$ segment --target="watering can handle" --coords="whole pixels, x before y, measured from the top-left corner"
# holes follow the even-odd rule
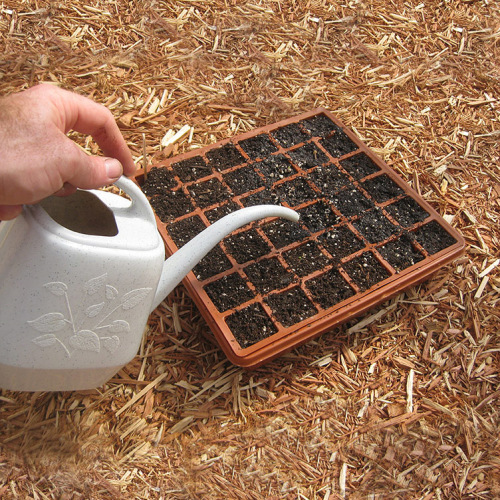
[[[122,211],[130,217],[135,217],[145,219],[154,224],[156,224],[155,217],[148,200],[137,184],[136,184],[131,180],[124,176],[121,176],[114,184],[123,191],[131,198],[132,202],[129,207],[128,207]]]

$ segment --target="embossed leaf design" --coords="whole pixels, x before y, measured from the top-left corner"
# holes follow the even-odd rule
[[[128,322],[123,320],[114,320],[108,327],[108,331],[111,333],[119,333],[126,332],[130,331],[130,326]]]
[[[75,335],[71,336],[68,340],[69,343],[73,348],[81,350],[86,351],[100,352],[100,340],[97,334],[92,331],[88,330],[81,330]]]
[[[112,286],[110,285],[106,285],[106,290],[105,294],[107,299],[110,300],[111,300],[115,299],[118,295],[118,290]]]
[[[56,336],[52,334],[46,334],[35,338],[31,341],[41,347],[47,347],[52,346],[56,344],[57,340]]]
[[[140,288],[131,291],[127,293],[122,297],[121,302],[122,307],[125,311],[134,307],[144,300],[144,299],[149,293],[153,289],[149,288]]]
[[[56,332],[62,329],[66,326],[66,322],[63,314],[59,313],[47,313],[32,321],[26,321],[29,325],[38,331],[42,333],[51,333]]]
[[[66,284],[62,282],[49,282],[51,283],[47,283],[43,286],[47,289],[53,294],[57,296],[62,296],[67,292],[68,288]]]
[[[95,278],[91,279],[84,284],[84,290],[88,295],[92,295],[99,291],[105,283],[105,282],[107,278],[107,273],[104,274]]]
[[[105,301],[101,303],[89,306],[86,310],[85,313],[87,317],[92,318],[98,315],[102,310],[105,304]]]
[[[104,338],[102,339],[102,343],[105,348],[111,353],[115,352],[119,347],[120,345],[120,340],[118,336],[114,335],[115,336]]]

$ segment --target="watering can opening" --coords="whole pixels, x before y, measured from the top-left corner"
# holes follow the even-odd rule
[[[118,235],[118,229],[113,211],[102,201],[96,196],[88,191],[78,190],[74,193],[66,197],[51,196],[41,201],[40,204],[50,217],[58,224],[70,230],[81,234],[112,237]]]

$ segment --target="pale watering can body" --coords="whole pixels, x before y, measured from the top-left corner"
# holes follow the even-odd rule
[[[154,214],[143,192],[130,180],[123,178],[115,183],[130,196],[132,202],[120,196],[104,191],[80,191],[67,198],[52,197],[39,205],[25,207],[23,214],[12,221],[0,222],[0,388],[33,391],[78,390],[98,387],[107,381],[137,354],[149,314],[218,241],[237,228],[261,217],[282,216],[296,221],[298,217],[292,210],[277,206],[262,206],[239,210],[213,224],[165,261],[164,244],[157,230]]]

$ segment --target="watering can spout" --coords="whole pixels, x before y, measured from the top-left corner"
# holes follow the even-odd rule
[[[165,261],[156,293],[152,305],[151,312],[161,303],[199,261],[224,238],[237,229],[256,220],[268,217],[281,217],[296,222],[300,216],[293,210],[282,206],[270,205],[260,205],[241,209],[227,215],[214,223],[192,239]]]

